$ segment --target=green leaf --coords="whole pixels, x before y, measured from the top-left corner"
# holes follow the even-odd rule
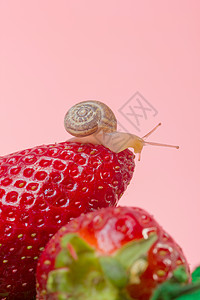
[[[94,252],[94,248],[93,248],[86,242],[76,233],[69,233],[63,236],[61,241],[61,245],[63,249],[66,249],[68,244],[74,245],[73,246],[76,251],[78,255],[84,252]]]
[[[147,255],[148,252],[151,247],[155,242],[157,240],[157,236],[156,234],[152,234],[148,239],[144,239],[132,241],[126,244],[119,250],[115,253],[115,256],[117,259],[121,264],[127,270],[132,266],[134,262],[138,260],[140,258]]]
[[[128,275],[125,269],[116,258],[107,256],[106,256],[99,257],[99,260],[103,271],[107,279],[115,286],[119,288],[122,288],[126,286],[128,282]]]
[[[188,293],[181,296],[175,299],[178,300],[200,300],[200,266],[193,271],[192,276],[192,284],[186,285],[190,287],[191,287],[191,291],[188,292]]]
[[[192,276],[192,282],[196,282],[196,281],[200,280],[200,266],[199,266],[193,271]]]
[[[179,300],[198,300],[200,299],[200,295],[199,290],[200,290],[200,286],[199,282],[198,284],[195,283],[182,285],[179,283],[175,283],[165,282],[157,288],[152,297],[151,300],[170,300],[174,299]]]
[[[194,272],[193,274],[194,282],[187,284],[185,282],[186,276],[187,274],[184,267],[180,266],[174,271],[173,276],[172,278],[166,281],[160,285],[158,287],[154,292],[153,297],[152,295],[151,300],[199,300],[200,298],[200,286],[199,269]]]
[[[48,292],[53,293],[58,291],[61,292],[71,292],[68,290],[69,284],[69,271],[70,270],[62,268],[64,269],[55,270],[51,271],[48,276],[47,287]]]
[[[61,250],[58,254],[56,258],[55,264],[55,268],[60,268],[64,267],[69,266],[72,262],[73,261],[67,249],[62,249],[64,250]]]
[[[125,298],[125,294],[122,299],[120,297],[121,289],[112,284],[110,280],[107,279],[102,269],[99,258],[92,247],[91,247],[76,234],[69,234],[71,235],[66,235],[62,241],[62,249],[56,259],[56,269],[50,272],[47,281],[47,291],[50,297],[56,295],[56,299],[83,300],[123,300],[130,300],[129,298]],[[69,253],[73,249],[73,253]],[[71,250],[69,248],[70,245]]]
[[[61,245],[62,249],[56,258],[55,265],[56,268],[60,268],[64,267],[69,266],[73,263],[74,259],[71,254],[69,250],[69,244],[77,256],[77,258],[84,253],[94,253],[94,249],[87,243],[77,234],[71,233],[69,233],[62,237],[61,241]]]
[[[124,246],[111,257],[104,256],[99,257],[91,246],[75,233],[70,234],[66,234],[61,240],[61,250],[56,259],[55,267],[56,269],[50,272],[47,281],[47,291],[52,297],[56,294],[57,299],[82,300],[131,300],[125,288],[129,281],[130,271],[129,269],[136,260],[142,256],[145,256],[157,238],[155,234],[147,239],[131,242]]]
[[[173,273],[173,279],[178,282],[181,283],[186,283],[188,280],[188,275],[184,266],[182,264],[181,266],[175,269]]]

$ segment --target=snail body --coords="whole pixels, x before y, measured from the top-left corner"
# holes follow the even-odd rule
[[[74,142],[85,143],[100,144],[108,148],[112,151],[116,153],[118,153],[130,147],[133,148],[135,153],[140,153],[144,145],[144,141],[142,139],[135,135],[128,133],[121,132],[117,132],[117,131],[109,133],[107,132],[100,131],[96,134],[92,134],[84,137],[78,137],[72,138],[68,141]]]
[[[162,146],[168,147],[179,148],[178,146],[169,145],[165,144],[150,142],[145,141],[145,137],[146,138],[158,128],[162,124],[160,123],[142,138],[130,133],[120,132],[117,131],[117,121],[115,116],[111,109],[105,104],[102,102],[89,100],[91,101],[83,101],[75,105],[69,109],[65,116],[64,120],[64,124],[66,131],[76,137],[69,140],[73,142],[86,143],[101,144],[108,148],[112,151],[117,153],[122,151],[130,147],[133,148],[135,153],[141,153],[143,146],[149,144],[149,145]]]

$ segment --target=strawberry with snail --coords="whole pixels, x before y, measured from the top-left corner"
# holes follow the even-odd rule
[[[35,270],[38,258],[49,240],[57,231],[64,224],[83,213],[109,206],[115,206],[130,182],[135,168],[134,155],[128,148],[133,146],[135,153],[140,153],[143,147],[147,142],[135,135],[116,132],[117,122],[113,113],[107,105],[98,101],[84,101],[72,107],[65,116],[65,129],[76,137],[71,140],[51,145],[45,145],[17,152],[0,158],[0,271],[0,299],[31,299],[35,294]],[[120,138],[121,142],[116,142],[116,138]]]

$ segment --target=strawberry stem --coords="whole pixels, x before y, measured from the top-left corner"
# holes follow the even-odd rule
[[[87,300],[130,300],[132,299],[128,294],[126,287],[131,281],[133,276],[132,272],[134,263],[144,258],[147,254],[150,248],[158,237],[154,234],[145,239],[130,242],[125,245],[119,250],[108,256],[104,255],[100,255],[97,251],[81,238],[77,233],[63,235],[60,243],[61,247],[61,251],[56,258],[54,270],[49,272],[47,282],[47,294],[53,297],[56,295],[56,299]],[[141,273],[141,267],[139,273],[133,275],[139,276]]]

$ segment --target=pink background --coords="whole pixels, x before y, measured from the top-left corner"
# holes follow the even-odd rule
[[[139,206],[151,212],[162,225],[181,245],[192,267],[200,262],[200,195],[199,180],[200,158],[199,160],[200,146],[199,132],[200,126],[200,86],[200,38],[200,1],[173,0],[169,1],[140,1],[128,0],[96,1],[92,0],[82,1],[22,0],[14,1],[0,0],[0,134],[1,144],[0,155],[42,144],[63,141],[70,137],[64,130],[63,121],[65,112],[78,101],[93,99],[104,101],[113,109],[121,124],[131,132],[138,134],[130,123],[117,111],[137,90],[159,111],[155,118],[149,117],[140,128],[142,136],[156,124],[161,121],[163,125],[149,140],[181,145],[180,150],[146,147],[142,154],[142,161],[137,163],[133,181],[119,204]]]

